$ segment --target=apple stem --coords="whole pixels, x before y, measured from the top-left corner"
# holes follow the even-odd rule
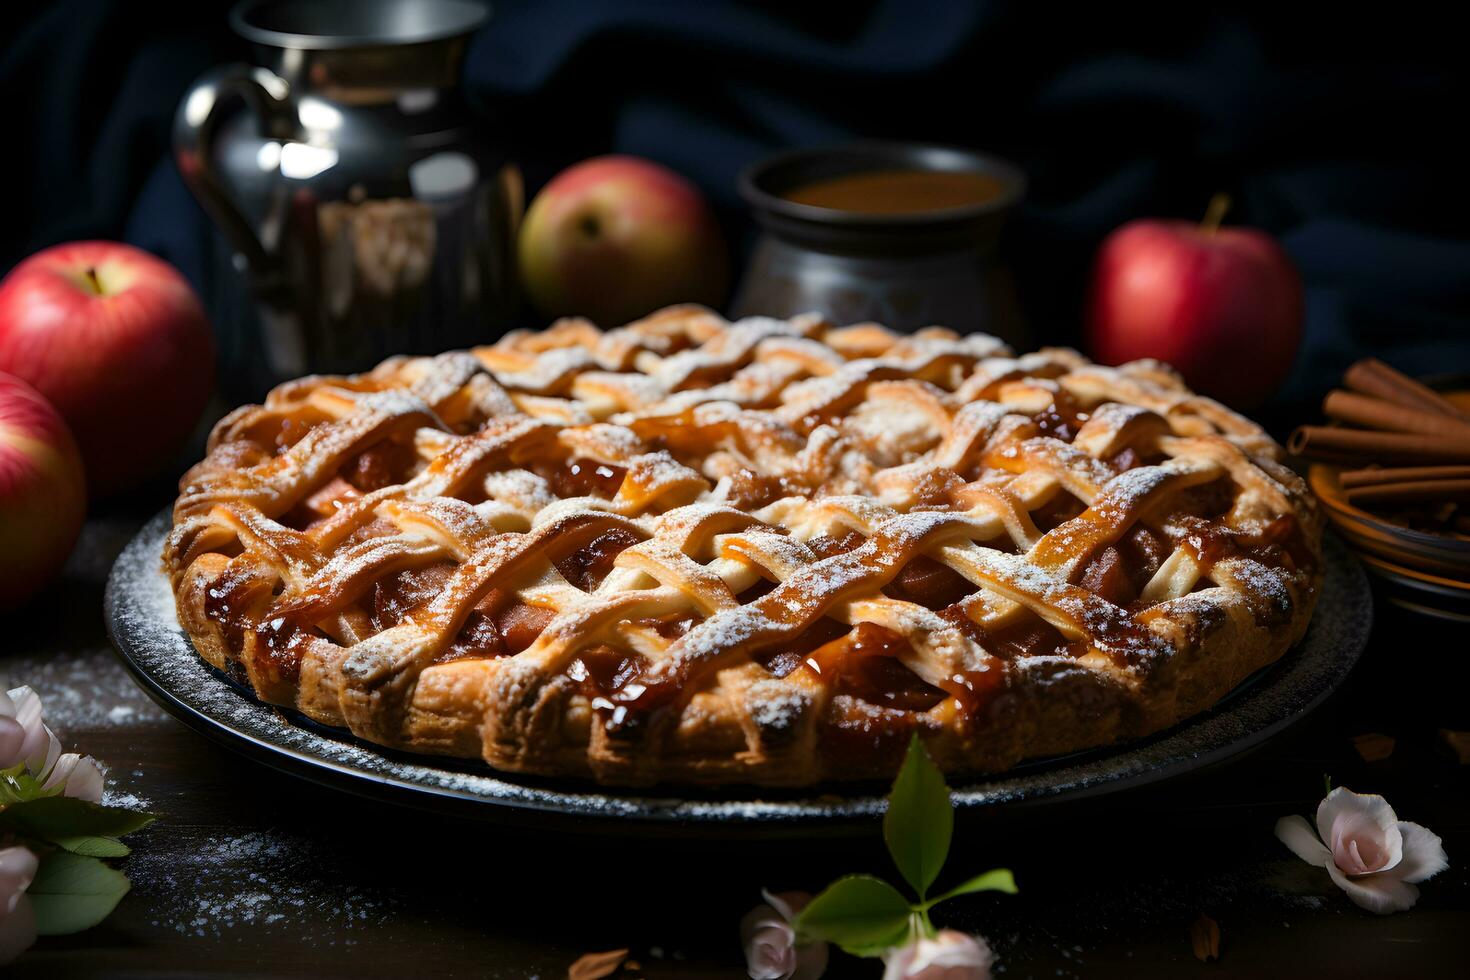
[[[85,278],[87,283],[97,296],[103,294],[103,289],[94,267],[88,267],[85,272]]]
[[[1228,193],[1218,192],[1210,200],[1201,224],[1202,229],[1212,234],[1218,231],[1225,215],[1232,204],[1232,197]]]

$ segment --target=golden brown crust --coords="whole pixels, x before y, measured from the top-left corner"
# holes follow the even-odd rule
[[[1211,706],[1248,675],[1278,658],[1305,632],[1320,581],[1320,520],[1310,494],[1260,427],[1186,389],[1170,369],[1150,361],[1106,369],[1059,348],[1013,358],[996,340],[933,328],[906,337],[869,324],[837,329],[815,317],[730,323],[705,310],[680,306],[606,333],[579,319],[440,358],[393,358],[363,376],[301,378],[225,418],[212,433],[208,456],[184,477],[165,554],[183,624],[204,659],[248,681],[261,697],[388,747],[482,759],[501,770],[589,778],[605,783],[803,784],[889,775],[914,730],[948,772],[981,772],[1155,732]]]

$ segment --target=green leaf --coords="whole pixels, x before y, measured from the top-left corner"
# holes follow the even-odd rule
[[[851,875],[839,879],[814,898],[797,917],[795,927],[802,936],[835,943],[848,952],[860,956],[874,955],[902,941],[908,933],[911,908],[904,896],[886,882],[870,875]]]
[[[1001,868],[989,871],[972,878],[928,902],[928,907],[958,896],[986,891],[999,891],[1015,895],[1018,891],[1012,872],[1008,869]]]
[[[942,774],[932,761],[916,734],[911,741],[905,761],[893,785],[884,819],[884,836],[889,851],[900,872],[923,900],[944,864],[950,845],[953,829],[953,806]]]
[[[98,924],[111,912],[130,887],[126,877],[95,858],[62,851],[52,851],[42,857],[36,876],[26,891],[35,918],[38,935],[60,935],[78,932]]]
[[[42,788],[42,783],[29,773],[24,771],[17,772],[12,769],[0,774],[0,805],[8,807],[23,802],[49,797],[62,791],[60,787],[48,791]]]
[[[55,839],[51,842],[73,853],[81,855],[102,858],[115,858],[128,856],[130,848],[114,838],[103,836],[76,836]]]
[[[0,813],[0,827],[10,827],[22,833],[72,849],[64,842],[77,838],[116,838],[140,829],[154,820],[151,814],[119,807],[106,806],[70,797],[53,796],[15,803]],[[97,856],[122,856],[117,854]]]

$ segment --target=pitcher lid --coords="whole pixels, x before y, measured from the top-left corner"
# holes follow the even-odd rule
[[[304,50],[333,50],[350,48],[408,45],[444,40],[473,33],[489,17],[489,7],[474,0],[245,0],[234,7],[229,18],[236,33],[248,41],[273,47]]]

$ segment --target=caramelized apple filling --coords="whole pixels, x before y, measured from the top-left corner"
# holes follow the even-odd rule
[[[624,652],[604,644],[587,647],[567,667],[567,676],[580,684],[583,693],[593,697],[626,691],[630,683],[640,675],[645,665],[643,659],[635,653]]]
[[[1119,607],[1131,607],[1172,549],[1170,543],[1147,526],[1139,522],[1115,544],[1103,548],[1091,557],[1074,579],[1077,584]]]
[[[945,692],[926,683],[903,664],[900,657],[912,655],[912,649],[907,640],[897,633],[871,623],[860,623],[848,633],[813,650],[805,659],[805,666],[828,681],[834,693],[850,695],[872,704],[908,711],[928,711],[946,697]]]
[[[626,469],[614,465],[583,458],[576,458],[564,463],[536,463],[531,466],[532,471],[547,480],[554,492],[562,498],[594,496],[609,500],[616,496],[626,475]]]
[[[334,478],[316,491],[309,495],[279,520],[283,525],[296,530],[306,530],[336,513],[342,505],[362,496],[361,491],[339,476]],[[391,531],[396,534],[396,527]]]
[[[672,641],[680,638],[702,620],[693,614],[670,619],[646,619],[634,621],[634,625],[640,626],[652,630],[665,640]]]
[[[1311,558],[1305,547],[1298,523],[1289,514],[1276,519],[1257,532],[1243,532],[1208,520],[1186,515],[1176,517],[1173,522],[1185,530],[1178,543],[1206,570],[1225,558],[1244,556],[1271,567],[1296,569]]]
[[[301,663],[305,653],[305,647],[310,638],[323,636],[319,630],[303,628],[286,618],[275,618],[261,623],[255,630],[257,641],[255,652],[254,667],[273,679],[294,681],[299,678]]]
[[[977,587],[942,562],[920,555],[907,563],[883,591],[892,598],[915,603],[932,610],[937,610],[955,603],[976,591]]]
[[[411,442],[393,439],[381,441],[356,455],[342,467],[341,476],[356,489],[365,493],[406,482],[418,461],[418,456]]]
[[[785,677],[803,665],[812,651],[847,635],[852,628],[847,624],[825,617],[811,624],[803,633],[788,643],[757,650],[752,655],[752,660],[760,664],[777,677]]]
[[[372,593],[370,617],[375,628],[379,632],[397,625],[409,611],[423,604],[442,591],[456,567],[452,562],[445,561],[415,569],[410,569],[386,576],[375,584]]]
[[[779,499],[796,495],[809,495],[810,489],[785,476],[764,476],[747,469],[742,469],[733,474],[730,481],[726,501],[730,506],[746,511],[757,510]]]
[[[1042,435],[1051,437],[1070,444],[1083,424],[1089,419],[1089,415],[1079,410],[1075,400],[1064,392],[1059,392],[1055,401],[1044,410],[1032,417]]]
[[[1070,493],[1059,489],[1044,505],[1029,513],[1034,524],[1043,534],[1050,531],[1081,514],[1087,506]]]
[[[971,620],[960,604],[940,609],[939,614],[962,630],[992,655],[1003,660],[1036,656],[1078,656],[1085,652],[1086,646],[1081,641],[1070,640],[1052,625],[1032,615],[1023,615],[1012,622],[995,628],[985,628]]]
[[[641,540],[637,535],[623,527],[614,527],[602,533],[580,548],[564,556],[553,560],[555,567],[569,583],[586,592],[593,592],[612,569],[619,553]]]

